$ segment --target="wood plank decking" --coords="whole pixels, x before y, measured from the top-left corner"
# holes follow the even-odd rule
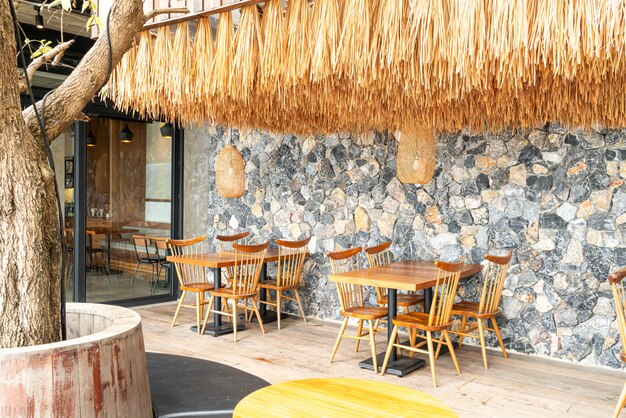
[[[509,359],[504,359],[499,351],[488,351],[490,370],[484,370],[480,350],[476,347],[465,346],[457,352],[462,374],[457,376],[450,357],[442,357],[437,362],[439,388],[434,389],[428,367],[419,370],[404,378],[375,375],[370,371],[359,369],[357,363],[370,356],[367,344],[361,343],[360,352],[354,353],[354,341],[344,340],[332,364],[327,363],[339,328],[339,323],[314,320],[304,323],[301,318],[291,317],[283,321],[283,329],[277,331],[275,322],[266,325],[266,335],[262,335],[258,325],[254,323],[247,325],[247,329],[239,334],[239,341],[235,344],[230,335],[219,337],[199,336],[188,329],[195,321],[194,312],[181,312],[177,327],[170,327],[175,307],[174,302],[135,308],[142,315],[146,350],[194,357],[221,362],[258,376],[272,383],[315,377],[346,377],[384,381],[420,390],[438,398],[451,407],[462,417],[595,417],[610,416],[626,378],[626,372],[572,364],[511,353]],[[386,336],[382,333],[377,336],[378,353],[384,351]],[[356,329],[346,331],[354,334]]]

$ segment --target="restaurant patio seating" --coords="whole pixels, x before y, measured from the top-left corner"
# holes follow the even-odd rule
[[[289,300],[297,303],[302,317],[306,323],[306,319],[298,290],[301,285],[302,270],[308,250],[308,244],[311,237],[297,241],[277,240],[279,254],[276,280],[267,280],[259,283],[259,287],[276,292],[276,302],[271,301],[271,295],[268,291],[268,301],[260,300],[260,303],[275,307],[277,312],[278,329],[281,329],[281,305],[284,300]],[[291,290],[294,292],[294,298],[281,294]]]
[[[364,248],[370,267],[377,267],[387,265],[391,263],[391,260],[389,248],[391,246],[391,242],[384,242],[384,243],[371,247]],[[421,305],[424,311],[424,296],[412,293],[399,293],[397,296],[397,306],[402,307],[408,314],[411,306]],[[381,287],[376,287],[377,297],[377,302],[379,305],[386,306],[388,305],[388,297],[387,288]]]
[[[333,349],[329,362],[332,363],[340,343],[343,338],[348,338],[355,339],[357,343],[354,351],[358,351],[360,340],[369,340],[370,347],[374,363],[374,370],[377,374],[377,367],[375,337],[380,320],[387,316],[387,309],[376,306],[366,306],[364,302],[362,285],[357,284],[336,282],[341,309],[339,313],[344,319]],[[360,266],[358,256],[362,249],[361,247],[357,247],[348,250],[328,253],[333,274],[345,273],[351,271],[358,270]],[[344,335],[349,318],[354,318],[358,320],[360,325],[356,336]],[[364,334],[362,331],[362,323],[364,320],[368,321],[368,329]]]
[[[181,293],[172,323],[172,327],[174,326],[180,311],[181,307],[186,307],[196,309],[196,320],[198,333],[200,333],[203,310],[204,305],[210,303],[205,300],[205,293],[213,289],[213,284],[207,281],[204,267],[177,261],[173,261],[177,274],[182,293]],[[202,242],[207,238],[204,236],[183,240],[168,240],[167,242],[171,256],[195,256],[202,253]],[[187,292],[196,293],[196,300],[195,304],[185,304],[184,302]]]
[[[237,342],[237,327],[239,301],[243,301],[245,310],[250,309],[254,312],[259,323],[262,332],[265,333],[262,319],[257,306],[258,301],[259,289],[258,284],[269,242],[265,242],[264,244],[252,245],[232,244],[235,251],[235,262],[233,268],[232,282],[230,287],[222,287],[210,291],[210,297],[208,309],[204,318],[201,333],[204,333],[210,313],[232,317],[233,327],[233,334],[234,342]],[[228,306],[228,300],[233,299],[233,308],[232,312],[212,309],[215,297],[221,298],[225,302],[225,306]],[[252,302],[249,308],[247,302]]]
[[[167,284],[169,280],[167,273],[171,267],[171,262],[167,261],[166,256],[167,258],[168,252],[167,239],[153,239],[155,247],[156,253],[158,260],[157,273],[157,277],[156,282],[154,286],[154,291],[159,286],[159,282],[161,274],[165,269],[166,271],[164,277]]]
[[[479,339],[485,369],[488,369],[486,349],[484,338],[484,331],[490,331],[495,332],[504,357],[507,358],[507,353],[497,324],[496,317],[499,312],[499,305],[509,263],[513,254],[510,250],[508,255],[504,256],[486,255],[485,257],[488,261],[487,268],[480,298],[480,302],[474,302],[464,301],[453,305],[452,310],[452,315],[460,315],[462,318],[460,331],[449,330],[449,332],[459,336],[459,348],[462,347],[464,337]],[[492,322],[492,329],[482,323],[484,320]],[[467,322],[467,317],[475,319],[475,322]],[[477,330],[479,335],[471,333]]]
[[[626,362],[626,317],[624,309],[625,305],[625,295],[623,283],[624,278],[626,278],[626,268],[622,268],[616,272],[609,274],[608,279],[611,285],[614,298],[614,305],[618,322],[620,339],[622,344],[622,350],[620,353],[621,360]],[[626,383],[625,383],[622,390],[617,404],[612,417],[617,418],[626,404]]]
[[[437,387],[435,359],[438,358],[442,345],[447,345],[457,372],[461,373],[451,340],[448,334],[448,330],[450,326],[450,315],[463,265],[463,261],[456,263],[449,263],[437,261],[436,265],[439,269],[431,306],[430,313],[413,312],[408,314],[397,315],[392,321],[394,326],[387,349],[381,372],[384,375],[393,348],[401,348],[413,352],[428,354],[434,387]],[[410,346],[397,343],[396,339],[399,327],[405,327],[409,328]],[[432,334],[440,331],[439,339],[434,338]],[[433,345],[434,341],[438,343],[436,353]],[[423,345],[427,345],[427,350],[420,349]],[[424,340],[416,344],[416,338]],[[421,335],[416,331],[423,331],[425,335]]]

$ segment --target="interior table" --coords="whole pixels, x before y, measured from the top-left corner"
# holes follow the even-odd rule
[[[345,417],[409,417],[413,418],[426,417],[437,418],[458,417],[452,409],[436,398],[420,391],[389,383],[357,379],[337,378],[318,378],[315,379],[298,380],[271,385],[253,392],[238,403],[233,412],[233,417],[238,418],[260,417],[260,416],[289,418],[328,417],[338,418]]]
[[[110,252],[111,248],[111,237],[114,235],[129,234],[133,234],[139,231],[136,229],[128,229],[112,227],[87,227],[86,233],[93,236],[98,235],[105,235],[105,271],[107,275],[111,274]]]
[[[424,293],[424,302],[426,313],[430,312],[432,301],[432,287],[436,285],[438,270],[433,261],[411,260],[405,260],[391,263],[384,266],[356,270],[350,272],[330,275],[329,280],[335,282],[342,282],[368,286],[388,288],[388,319],[390,325],[392,320],[397,314],[397,290],[417,291],[422,289]],[[393,374],[401,377],[425,365],[425,361],[416,357],[410,357],[397,355],[396,350],[392,350],[391,355],[386,373]],[[479,272],[484,268],[481,264],[465,264],[460,275],[462,279],[467,278]],[[359,363],[360,367],[373,370],[373,360],[370,358]],[[385,352],[377,355],[379,371],[382,366]],[[388,325],[388,342],[391,335],[393,327]]]
[[[235,252],[217,252],[215,253],[204,253],[194,256],[168,256],[166,259],[171,262],[181,262],[212,269],[214,277],[214,287],[217,288],[221,287],[221,269],[234,266],[235,264]],[[233,332],[233,328],[231,324],[222,323],[221,315],[214,315],[213,325],[208,325],[204,333],[213,336],[218,336]],[[261,271],[260,281],[265,281],[267,274],[267,262],[278,262],[278,249],[269,248],[267,251]],[[271,322],[276,320],[276,314],[267,310],[265,304],[261,304],[259,310],[264,323]],[[216,310],[221,310],[221,298],[215,298],[214,305]],[[260,290],[260,299],[265,300],[267,295],[264,288]],[[238,331],[245,329],[245,325],[239,323]],[[190,328],[197,332],[197,328],[195,325]]]

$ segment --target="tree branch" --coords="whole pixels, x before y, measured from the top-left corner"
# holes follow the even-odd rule
[[[173,7],[175,8],[170,8],[154,9],[150,11],[145,15],[144,19],[144,23],[157,16],[162,14],[179,13],[189,13],[189,9],[185,7]]]
[[[52,61],[52,65],[58,65],[64,53],[74,44],[74,40],[69,40],[71,41],[64,42],[58,45],[49,51],[33,60],[27,67],[25,76],[20,77],[19,84],[20,92],[27,92],[26,76],[31,81],[35,72],[43,65],[51,61]]]
[[[104,31],[76,68],[59,87],[47,96],[44,114],[47,138],[51,141],[66,130],[77,119],[91,99],[98,93],[108,80],[109,76],[109,49],[108,44],[109,32]],[[122,57],[132,45],[133,39],[136,33],[142,30],[145,21],[142,0],[116,0],[113,5],[107,26],[111,36],[110,62],[112,70],[116,67]],[[31,133],[37,138],[42,137],[33,105],[24,110],[22,114]],[[41,116],[41,101],[36,105]]]

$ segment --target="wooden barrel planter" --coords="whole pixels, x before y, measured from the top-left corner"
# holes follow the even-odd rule
[[[152,417],[148,377],[140,316],[130,309],[109,305],[69,303],[67,307],[67,340],[50,344],[0,350],[0,417],[11,417],[78,416],[85,417]]]

